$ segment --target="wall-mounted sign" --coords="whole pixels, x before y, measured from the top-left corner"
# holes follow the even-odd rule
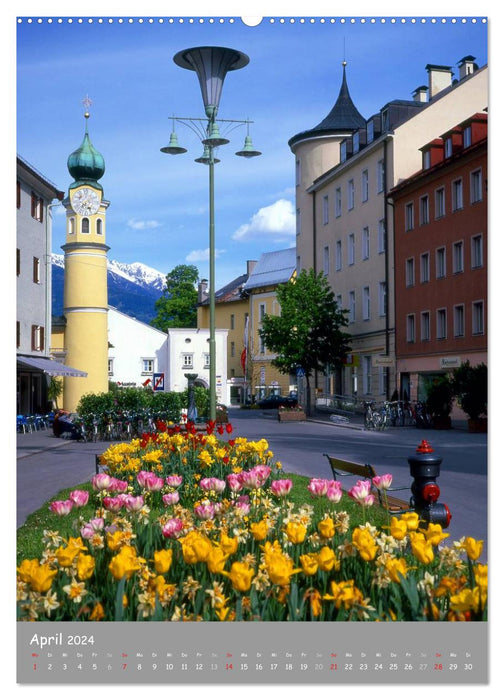
[[[460,367],[461,363],[460,357],[445,357],[440,359],[440,365],[441,369],[448,369]]]

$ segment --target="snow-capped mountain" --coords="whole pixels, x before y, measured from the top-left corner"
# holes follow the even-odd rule
[[[156,315],[155,302],[162,294],[166,279],[166,275],[152,268],[141,263],[127,264],[112,260],[107,260],[108,275],[107,276],[109,305],[128,315],[146,323],[150,322]],[[63,307],[64,256],[60,254],[52,254],[52,315],[61,315]]]

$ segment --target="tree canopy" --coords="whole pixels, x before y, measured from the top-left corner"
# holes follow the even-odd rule
[[[350,335],[343,330],[348,324],[346,312],[339,308],[333,292],[322,272],[317,274],[312,270],[303,270],[293,280],[277,287],[277,298],[281,308],[280,316],[266,314],[262,321],[262,327],[259,331],[259,335],[269,350],[275,353],[277,357],[271,362],[283,373],[294,373],[299,367],[303,370],[307,381],[308,397],[309,401],[310,377],[316,371],[325,371],[328,367],[334,369],[341,366],[350,348],[348,343]]]
[[[166,285],[160,298],[155,303],[156,315],[150,325],[163,331],[169,328],[191,328],[197,326],[197,303],[198,295],[196,287],[199,276],[198,269],[193,265],[179,265],[166,275]]]

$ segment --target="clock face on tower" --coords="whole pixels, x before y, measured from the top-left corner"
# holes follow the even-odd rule
[[[100,197],[94,190],[88,187],[82,187],[73,194],[71,198],[71,204],[73,209],[77,214],[84,215],[93,215],[98,211],[100,204]]]

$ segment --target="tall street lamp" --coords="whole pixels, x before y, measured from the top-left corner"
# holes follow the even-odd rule
[[[209,419],[215,421],[216,417],[216,357],[215,334],[215,222],[214,199],[214,165],[220,161],[215,156],[215,149],[230,142],[220,134],[219,124],[226,124],[229,130],[239,125],[247,124],[247,134],[244,146],[236,155],[248,158],[261,155],[259,151],[254,150],[248,131],[250,120],[228,120],[216,119],[224,80],[228,71],[240,69],[249,64],[249,58],[242,52],[230,48],[205,46],[187,49],[177,53],[173,60],[178,66],[196,72],[200,84],[205,110],[206,119],[187,117],[173,117],[173,129],[168,146],[161,148],[162,152],[174,155],[186,152],[185,148],[179,146],[175,128],[175,121],[183,123],[194,131],[204,146],[203,154],[195,161],[209,166],[209,324],[210,335],[209,344],[210,366],[210,402]]]

